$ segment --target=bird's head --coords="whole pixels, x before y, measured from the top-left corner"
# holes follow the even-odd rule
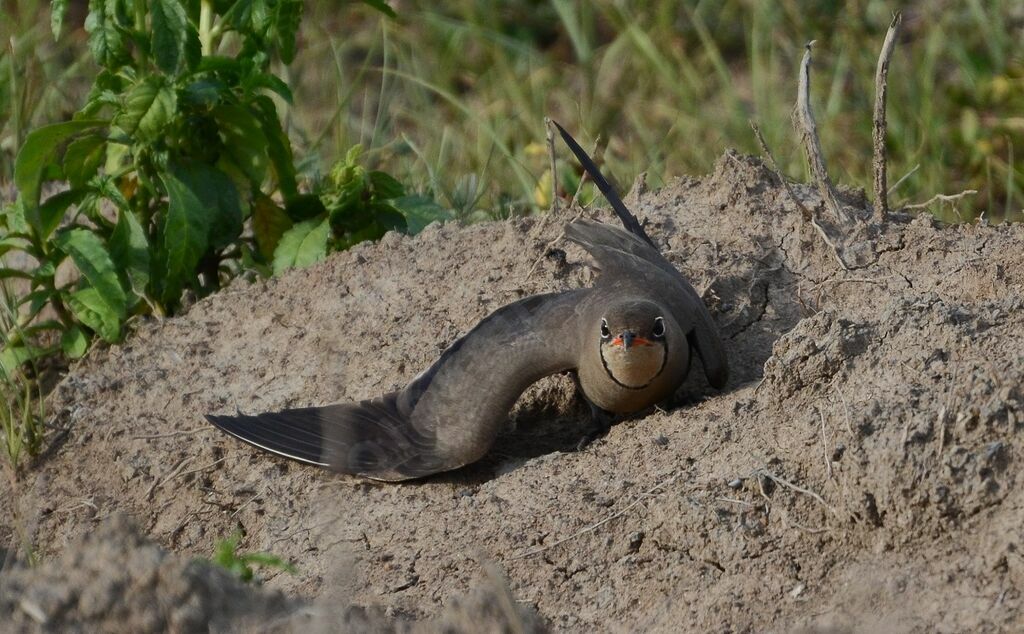
[[[614,304],[608,307],[600,320],[595,336],[599,337],[601,358],[605,370],[611,379],[620,386],[632,389],[644,388],[660,375],[667,363],[670,346],[685,346],[686,341],[672,341],[683,337],[678,326],[665,309],[650,301],[635,300]]]

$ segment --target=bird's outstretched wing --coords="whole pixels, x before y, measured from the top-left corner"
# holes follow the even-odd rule
[[[547,375],[574,368],[578,358],[577,309],[589,288],[529,297],[495,311],[447,349],[436,362],[401,391],[358,403],[296,409],[250,416],[207,416],[211,423],[247,443],[282,456],[343,472],[388,481],[406,480],[456,468],[481,458],[491,446],[515,401],[528,386]]]

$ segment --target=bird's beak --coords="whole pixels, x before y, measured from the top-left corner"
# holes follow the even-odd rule
[[[642,337],[638,337],[631,331],[622,331],[622,333],[612,341],[612,345],[617,346],[621,346],[627,349],[634,346],[647,346],[652,345],[650,341]]]

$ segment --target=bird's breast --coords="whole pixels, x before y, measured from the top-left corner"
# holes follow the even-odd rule
[[[606,345],[602,347],[601,353],[603,365],[612,380],[627,389],[640,389],[650,384],[664,369],[667,359],[667,355],[665,345],[645,345],[626,347],[619,345]]]
[[[689,366],[688,350],[684,348],[666,355],[664,346],[647,346],[625,349],[615,346],[605,346],[606,350],[600,350],[595,346],[580,365],[578,372],[583,392],[592,403],[609,412],[627,414],[645,409],[669,397],[685,378]]]

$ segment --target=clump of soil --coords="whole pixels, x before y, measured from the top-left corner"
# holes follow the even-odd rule
[[[273,552],[296,564],[298,575],[272,574],[265,585],[306,601],[357,607],[407,621],[437,617],[460,596],[473,595],[484,570],[502,570],[519,607],[536,610],[553,629],[644,630],[1013,630],[1022,627],[1024,494],[1020,490],[1024,391],[1023,226],[937,225],[926,215],[879,226],[869,265],[844,271],[770,171],[757,160],[729,153],[705,179],[681,179],[657,192],[635,191],[628,202],[666,255],[703,291],[724,336],[734,374],[726,391],[713,392],[695,367],[675,409],[637,415],[582,451],[573,451],[588,424],[569,377],[546,378],[520,399],[508,430],[485,461],[456,472],[402,485],[370,483],[277,459],[221,435],[201,419],[205,412],[256,411],[365,398],[402,386],[491,310],[526,295],[589,284],[595,273],[582,251],[554,239],[570,216],[431,228],[414,238],[392,235],[274,280],[236,283],[175,319],[145,322],[123,346],[96,349],[62,381],[49,406],[68,433],[18,489],[0,500],[0,517],[11,518],[16,502],[45,557],[55,557],[111,514],[128,513],[162,546],[185,555],[208,554],[216,541],[241,528],[246,550]],[[805,207],[822,205],[812,188],[795,188]],[[497,590],[479,605],[507,605]],[[847,202],[863,205],[863,196],[847,191]],[[15,534],[15,526],[0,526],[0,537]]]

